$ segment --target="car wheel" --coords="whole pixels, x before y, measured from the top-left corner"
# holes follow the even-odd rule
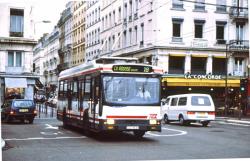
[[[7,123],[11,123],[13,119],[12,116],[7,115],[6,118]]]
[[[29,119],[29,124],[33,124],[34,118],[34,117],[30,118]]]
[[[184,126],[185,125],[185,121],[182,115],[178,117],[180,118],[179,119],[180,125]]]
[[[168,115],[166,114],[165,113],[164,118],[163,120],[165,124],[169,124],[170,122],[168,118]]]
[[[209,123],[208,121],[204,121],[203,123],[202,121],[202,126],[205,127],[207,127]]]
[[[133,131],[135,137],[140,138],[141,138],[145,135],[145,131]]]

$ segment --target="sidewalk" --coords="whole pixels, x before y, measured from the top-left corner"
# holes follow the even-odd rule
[[[250,125],[250,117],[246,118],[248,117],[244,117],[239,120],[238,117],[216,117],[215,121],[222,121],[232,123],[245,124]]]

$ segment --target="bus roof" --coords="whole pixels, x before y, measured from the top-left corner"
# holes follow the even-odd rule
[[[59,79],[63,79],[69,77],[73,77],[78,76],[82,74],[92,73],[97,71],[104,72],[113,72],[112,67],[115,65],[132,65],[148,67],[152,67],[153,71],[152,72],[156,74],[162,74],[163,70],[162,69],[158,67],[145,64],[141,64],[137,63],[138,59],[136,58],[118,57],[103,57],[98,59],[79,65],[63,71],[59,74]],[[153,74],[151,73],[146,73],[149,74]],[[120,73],[118,72],[116,71],[116,73]]]

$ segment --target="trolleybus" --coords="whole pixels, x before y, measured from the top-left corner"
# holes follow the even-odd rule
[[[161,131],[160,101],[161,99],[161,81],[162,69],[159,67],[137,63],[137,58],[113,57],[103,57],[87,63],[62,71],[59,76],[58,104],[57,119],[63,122],[63,126],[74,126],[85,129],[83,131],[92,131],[96,132],[107,131],[132,131],[136,137],[142,137],[148,131]]]

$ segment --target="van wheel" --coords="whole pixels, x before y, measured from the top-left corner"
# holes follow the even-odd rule
[[[202,126],[205,127],[207,127],[209,123],[209,121],[204,121],[203,123],[202,121]]]
[[[184,126],[186,122],[183,117],[182,115],[178,117],[180,118],[179,119],[180,125]]]
[[[138,138],[142,138],[144,136],[145,132],[146,131],[133,131],[135,137]]]
[[[169,124],[170,122],[168,118],[168,115],[166,114],[165,113],[164,118],[163,120],[165,124]]]

